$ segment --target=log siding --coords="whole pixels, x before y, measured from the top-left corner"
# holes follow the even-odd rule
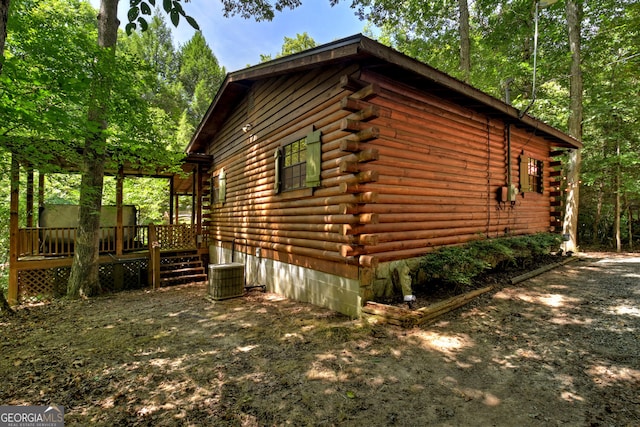
[[[535,135],[516,129],[511,132],[511,182],[517,182],[520,153],[525,150],[543,163],[543,193],[524,193],[512,204],[501,203],[497,196],[499,188],[507,185],[507,149],[505,123],[480,114],[432,95],[427,90],[421,91],[365,69],[359,77],[363,82],[378,89],[378,93],[367,101],[372,106],[392,113],[387,116],[377,118],[366,124],[379,129],[380,137],[369,142],[367,146],[379,154],[378,160],[361,166],[361,170],[375,172],[379,178],[375,182],[362,185],[362,190],[378,194],[377,203],[364,205],[361,211],[378,215],[378,223],[360,226],[356,232],[376,236],[377,244],[358,248],[358,253],[372,255],[379,263],[421,255],[437,246],[459,244],[485,236],[491,237],[549,231],[551,225],[549,195],[549,152],[548,143]]]
[[[224,205],[211,207],[204,217],[204,224],[210,228],[214,240],[246,239],[249,248],[260,248],[265,255],[275,259],[286,259],[298,265],[314,265],[322,271],[333,273],[338,271],[350,278],[358,278],[358,259],[344,256],[344,247],[358,242],[359,237],[347,234],[345,229],[367,219],[353,213],[353,208],[361,199],[360,195],[346,193],[346,183],[357,178],[347,172],[339,172],[344,165],[357,160],[352,153],[336,149],[327,151],[327,147],[350,134],[342,129],[342,120],[353,113],[342,108],[340,101],[351,92],[344,88],[343,77],[356,70],[355,65],[320,71],[297,73],[296,75],[256,82],[207,149],[214,158],[214,168],[208,173],[213,176],[224,167],[227,178],[227,196]],[[276,193],[274,152],[293,136],[313,129],[322,131],[322,169],[320,186],[314,190],[308,189]],[[241,126],[251,122],[251,131],[242,134]]]

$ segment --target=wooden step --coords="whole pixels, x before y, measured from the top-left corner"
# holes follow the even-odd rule
[[[187,268],[173,269],[161,271],[161,277],[171,277],[183,275],[191,275],[195,274],[206,275],[204,267],[193,267]]]
[[[205,269],[199,255],[195,251],[175,252],[162,254],[160,265],[160,286],[168,286],[180,284],[195,283],[208,283],[208,278]]]
[[[200,268],[204,269],[202,262],[199,260],[196,261],[178,263],[164,264],[162,264],[160,266],[161,271],[190,268]]]
[[[179,284],[194,283],[207,283],[207,274],[192,274],[190,275],[186,275],[166,277],[162,277],[160,280],[161,286],[167,286]]]

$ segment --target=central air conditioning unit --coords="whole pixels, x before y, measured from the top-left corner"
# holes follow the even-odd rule
[[[245,278],[245,267],[243,263],[229,263],[227,264],[215,264],[209,265],[209,280],[208,293],[213,300],[220,300],[244,296]]]

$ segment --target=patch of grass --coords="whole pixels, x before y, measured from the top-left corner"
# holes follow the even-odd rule
[[[500,266],[511,265],[515,266],[519,262],[524,262],[528,259],[547,254],[558,249],[561,242],[560,235],[549,233],[539,233],[534,235],[478,240],[462,246],[444,247],[424,256],[421,260],[417,274],[426,281],[438,280],[444,283],[456,286],[463,285],[471,285],[473,278],[486,271]]]

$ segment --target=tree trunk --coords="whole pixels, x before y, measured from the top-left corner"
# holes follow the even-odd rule
[[[102,0],[98,17],[98,44],[101,49],[95,64],[95,74],[91,86],[91,98],[88,115],[89,123],[93,124],[93,129],[86,138],[83,154],[82,174],[78,225],[73,263],[67,289],[68,296],[72,298],[96,295],[101,291],[99,279],[99,262],[100,214],[103,189],[104,167],[106,152],[106,135],[104,131],[107,127],[108,107],[113,83],[110,76],[115,66],[115,51],[118,25],[117,12],[118,0]]]
[[[599,227],[602,216],[602,212],[604,197],[604,191],[602,182],[598,183],[597,193],[596,214],[592,226],[592,244],[595,245],[598,243],[599,235]]]
[[[625,192],[625,202],[627,218],[628,245],[628,251],[632,251],[633,249],[633,228],[632,226],[633,222],[633,218],[629,199],[627,194]]]
[[[7,27],[8,15],[10,4],[10,0],[0,0],[0,74],[1,74],[4,61],[4,50],[7,33]]]
[[[568,133],[580,141],[582,137],[583,103],[583,82],[581,66],[581,47],[580,38],[582,7],[581,0],[566,0],[566,12],[571,59],[570,76],[570,114],[568,122]],[[563,233],[568,234],[570,238],[565,247],[566,251],[577,251],[577,243],[578,214],[579,198],[579,177],[581,161],[581,154],[580,149],[570,151],[567,168],[567,179],[568,183],[565,214],[563,228]]]
[[[14,313],[12,309],[6,299],[3,292],[0,292],[0,311],[2,314],[11,315]]]
[[[458,0],[459,10],[459,25],[460,47],[460,68],[463,74],[463,81],[469,84],[470,80],[471,65],[470,58],[470,30],[468,0]]]
[[[620,140],[616,138],[616,163],[615,186],[615,208],[614,229],[614,233],[616,252],[621,252],[621,216],[622,212],[621,203],[621,170],[620,157],[621,153],[620,144]]]
[[[12,314],[9,302],[16,305],[18,298],[18,277],[16,265],[18,258],[18,248],[19,220],[18,214],[19,206],[20,165],[16,154],[12,152],[11,157],[10,182],[10,201],[9,206],[10,210],[9,227],[9,270],[8,293],[8,301],[0,290],[0,302],[3,311],[7,314]]]

